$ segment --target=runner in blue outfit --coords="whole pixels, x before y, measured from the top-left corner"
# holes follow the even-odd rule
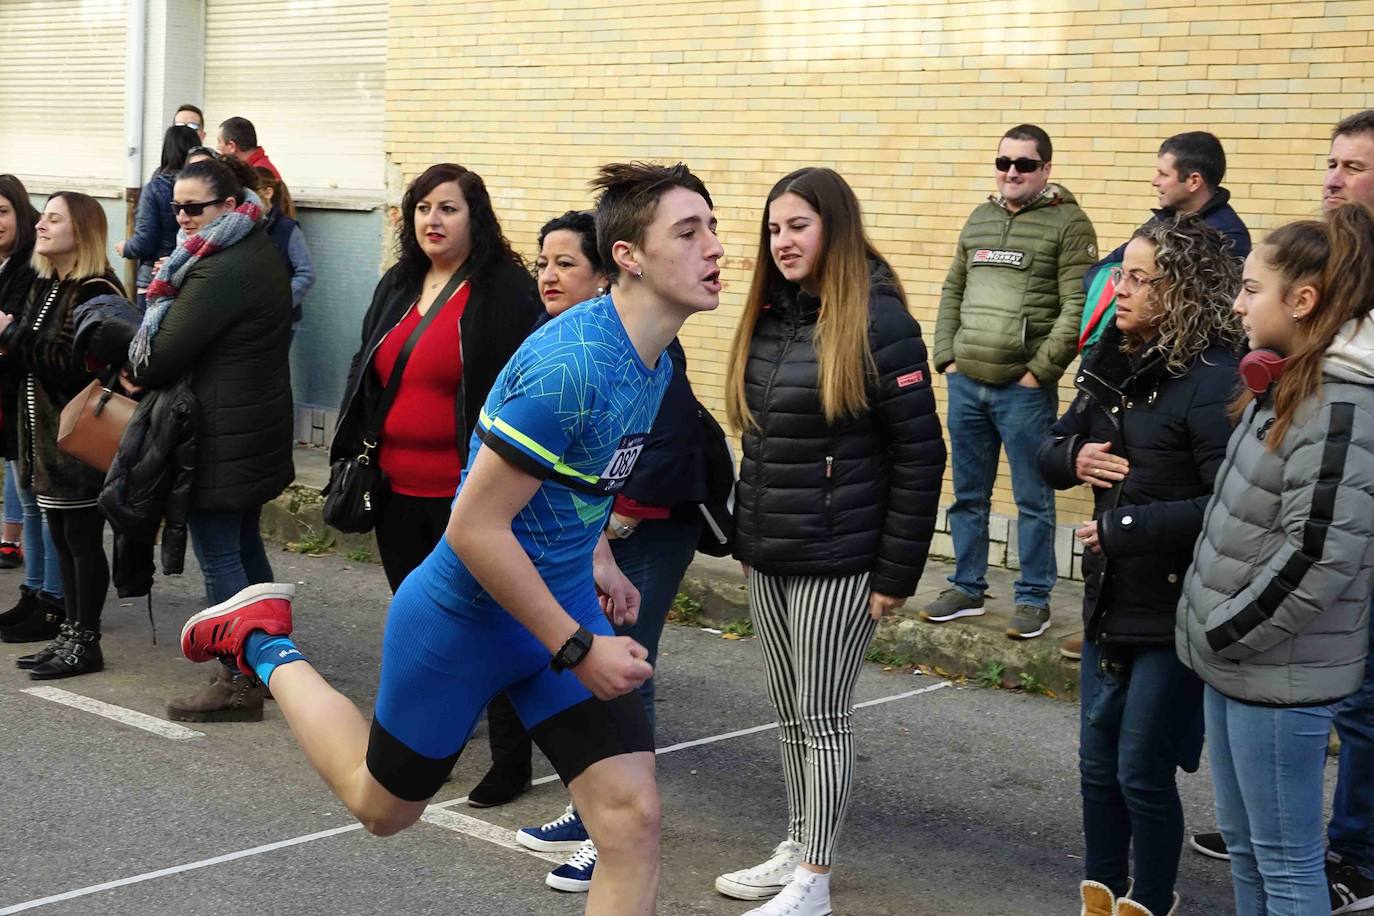
[[[685,167],[634,163],[603,166],[596,180],[598,242],[612,283],[611,294],[583,304],[528,338],[503,370],[482,411],[444,539],[398,590],[388,615],[375,717],[370,726],[351,701],[329,686],[289,637],[291,585],[254,585],[231,600],[192,617],[182,631],[182,650],[193,662],[228,657],[269,685],[302,750],[335,793],[371,833],[389,835],[415,823],[459,755],[482,708],[497,691],[506,689],[529,732],[567,783],[600,855],[585,911],[590,914],[648,914],[654,911],[659,871],[659,814],[651,730],[634,690],[653,673],[642,645],[614,635],[609,621],[630,622],[637,612],[638,594],[616,567],[602,532],[614,495],[630,474],[672,372],[663,351],[689,315],[718,305],[721,249],[706,187]]]

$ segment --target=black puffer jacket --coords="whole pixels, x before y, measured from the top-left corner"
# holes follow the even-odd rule
[[[0,269],[0,310],[18,319],[22,318],[36,276],[30,262],[33,247],[31,242],[22,250],[15,250]],[[16,360],[0,359],[0,452],[6,460],[15,460],[19,455],[18,436],[19,394],[23,371]]]
[[[1039,451],[1039,466],[1046,481],[1059,490],[1081,484],[1074,469],[1078,451],[1087,442],[1111,442],[1110,454],[1127,458],[1130,468],[1125,480],[1110,489],[1093,488],[1102,553],[1087,552],[1083,558],[1085,639],[1098,643],[1170,644],[1173,640],[1176,610],[1203,518],[1232,428],[1225,411],[1238,386],[1238,357],[1223,346],[1213,345],[1196,358],[1183,377],[1169,376],[1158,352],[1132,358],[1120,352],[1121,332],[1111,325],[1085,357],[1074,379],[1079,393]]]
[[[760,428],[743,434],[744,454],[736,501],[736,557],[769,575],[842,576],[871,570],[873,591],[899,598],[912,595],[920,579],[933,533],[946,456],[921,331],[899,296],[884,265],[876,265],[870,303],[869,340],[878,374],[870,383],[869,411],[832,425],[825,420],[820,403],[817,354],[812,341],[820,300],[797,290],[775,296],[758,319],[744,375],[747,404]]]
[[[459,321],[462,375],[454,401],[459,454],[467,461],[469,441],[479,412],[499,372],[544,314],[532,275],[519,264],[510,261],[473,276],[467,304]],[[373,355],[385,337],[405,316],[420,293],[421,279],[406,278],[395,266],[380,279],[362,323],[360,347],[351,362],[345,393],[330,450],[330,462],[358,455],[367,424],[383,390],[372,368]]]
[[[260,225],[235,244],[203,259],[191,269],[152,342],[148,363],[135,368],[137,383],[150,388],[167,388],[187,377],[200,407],[193,509],[210,511],[243,511],[261,506],[282,492],[294,479],[292,453],[294,430],[293,403],[288,359],[292,305],[289,271]]]

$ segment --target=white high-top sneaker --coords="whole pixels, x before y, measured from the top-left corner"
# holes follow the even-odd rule
[[[829,891],[829,874],[817,874],[799,866],[794,872],[792,880],[773,898],[762,905],[747,912],[743,916],[832,916]]]
[[[754,867],[721,875],[715,881],[716,890],[727,897],[743,900],[762,900],[778,895],[790,881],[801,860],[803,850],[801,845],[791,840],[786,840],[776,846],[771,857],[766,861]]]

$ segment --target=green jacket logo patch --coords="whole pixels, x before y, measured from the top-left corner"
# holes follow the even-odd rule
[[[1023,269],[1026,265],[1026,256],[1025,252],[1013,250],[980,248],[973,252],[970,261],[970,266],[999,266]]]

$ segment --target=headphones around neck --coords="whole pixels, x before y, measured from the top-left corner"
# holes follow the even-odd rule
[[[1275,350],[1262,348],[1247,353],[1240,361],[1239,372],[1246,387],[1256,395],[1263,394],[1276,382],[1280,379],[1286,366],[1287,358]]]

